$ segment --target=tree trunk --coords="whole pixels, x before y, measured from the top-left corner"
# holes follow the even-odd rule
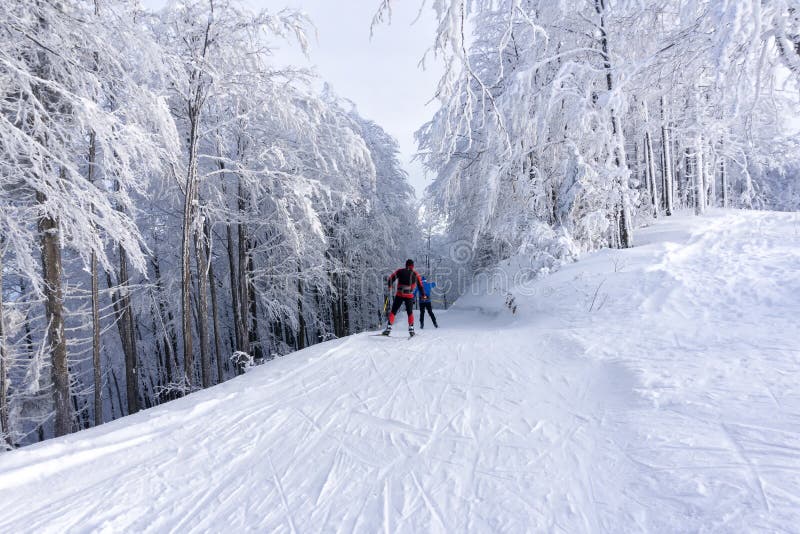
[[[6,362],[8,357],[6,346],[4,323],[3,284],[3,241],[0,237],[0,436],[12,447],[12,442],[10,433],[9,418],[8,395],[8,371]]]
[[[211,298],[212,314],[214,333],[214,343],[217,367],[217,382],[220,383],[224,381],[224,357],[221,346],[221,338],[218,314],[218,303],[216,281],[213,268],[213,261],[209,260],[209,281],[211,292]]]
[[[298,293],[298,298],[297,302],[298,308],[298,320],[297,349],[299,350],[305,348],[307,345],[306,334],[307,336],[307,330],[303,307],[303,289],[302,280],[300,276],[302,272],[300,265],[298,263],[298,279],[297,283]]]
[[[253,270],[252,246],[248,239],[247,246],[247,259],[246,263],[247,267],[247,272],[245,277],[246,285],[246,291],[248,295],[249,313],[249,323],[248,327],[249,333],[249,337],[248,344],[255,361],[263,361],[265,356],[259,335],[257,313],[257,304],[255,296],[255,288],[250,274]]]
[[[94,426],[102,425],[103,421],[102,392],[102,374],[100,356],[100,330],[98,277],[97,264],[97,253],[93,250],[91,254],[90,265],[91,287],[92,329],[92,348],[94,403]],[[87,179],[90,183],[94,183],[94,179],[96,155],[96,132],[91,130],[89,141],[88,168]],[[94,0],[94,15],[99,17],[100,11],[99,0]],[[96,51],[93,55],[95,64],[93,69],[97,71],[99,56]],[[91,211],[94,212],[94,206]]]
[[[193,344],[191,321],[191,280],[190,249],[193,238],[195,206],[195,191],[197,176],[197,165],[196,160],[197,156],[198,116],[190,114],[189,153],[189,161],[185,193],[183,214],[181,258],[181,300],[182,332],[184,347],[184,373],[186,386],[191,387],[194,375]]]
[[[138,387],[137,350],[134,329],[133,313],[129,291],[129,278],[127,264],[127,253],[120,244],[119,249],[119,288],[118,292],[119,312],[119,328],[123,344],[125,360],[126,394],[129,415],[135,413],[140,409],[138,399]]]
[[[214,333],[214,344],[217,367],[217,383],[224,382],[224,372],[223,357],[221,349],[219,320],[218,319],[218,302],[217,295],[216,278],[214,274],[213,264],[213,260],[210,255],[210,250],[212,250],[211,241],[211,234],[210,227],[206,222],[205,229],[206,242],[210,245],[208,246],[209,253],[207,258],[208,266],[208,274],[211,297],[212,316]]]
[[[102,388],[102,375],[100,355],[100,336],[101,330],[100,326],[99,303],[98,272],[97,255],[93,250],[90,260],[91,292],[92,326],[92,352],[94,399],[94,427],[103,423]],[[94,171],[96,156],[96,135],[93,131],[90,136],[87,180],[94,184]]]
[[[694,188],[693,190],[694,172],[692,169],[692,163],[693,157],[690,148],[685,148],[683,152],[684,154],[684,178],[681,183],[683,206],[686,207],[694,206]]]
[[[243,351],[243,327],[241,315],[240,296],[240,286],[237,275],[239,270],[236,263],[234,251],[234,243],[231,228],[231,224],[226,224],[227,249],[229,266],[230,282],[234,326],[235,344],[234,351]]]
[[[716,206],[716,169],[717,165],[716,160],[716,155],[713,150],[713,146],[709,142],[706,160],[705,174],[707,191],[707,206],[712,207]]]
[[[728,186],[728,179],[726,171],[725,160],[723,155],[720,159],[720,174],[722,194],[722,200],[724,209],[729,207]]]
[[[622,164],[623,158],[621,152],[624,146],[624,142],[621,138],[621,131],[619,127],[615,111],[611,109],[610,116],[612,131],[615,141],[613,146],[616,167],[620,170],[620,177],[616,180],[620,197],[617,215],[621,248],[629,248],[633,245],[631,219],[628,192],[628,184],[623,182],[622,173]],[[611,93],[613,86],[612,70],[609,52],[608,36],[605,26],[605,0],[595,0],[595,7],[600,19],[600,40],[606,74],[607,90]]]
[[[165,298],[165,294],[158,255],[154,252],[152,261],[156,284],[156,288],[158,295],[158,307],[160,324],[163,330],[163,342],[165,351],[166,361],[165,369],[167,374],[167,379],[168,383],[172,383],[175,377],[180,375],[180,370],[178,359],[178,350],[177,335],[173,327],[173,317],[171,311],[164,306]]]
[[[151,329],[153,333],[153,338],[155,357],[155,361],[157,369],[157,391],[161,392],[156,394],[155,401],[157,404],[162,402],[161,397],[162,393],[169,382],[168,376],[169,374],[168,363],[163,345],[163,339],[159,335],[159,329],[155,318],[160,316],[155,302],[150,306],[151,325]]]
[[[41,239],[41,254],[44,279],[45,303],[45,318],[48,325],[47,332],[47,346],[52,359],[51,372],[53,387],[53,398],[55,413],[54,436],[58,437],[70,433],[72,429],[72,413],[70,403],[70,385],[64,319],[62,277],[62,264],[58,220],[49,215],[44,215],[38,222]],[[43,205],[46,197],[37,191],[37,199]]]
[[[650,194],[651,206],[654,219],[658,217],[659,207],[658,194],[655,176],[655,165],[652,147],[652,143],[650,134],[647,130],[645,133],[645,155],[646,173],[648,188]]]
[[[704,145],[702,136],[699,136],[695,144],[694,171],[695,209],[695,214],[698,215],[705,213],[706,203],[706,185],[705,180]]]
[[[661,129],[663,154],[663,174],[664,185],[663,189],[665,214],[670,217],[674,211],[673,200],[674,181],[673,172],[673,166],[670,135],[666,119],[666,112],[665,99],[662,95],[661,100],[661,115],[662,125]]]
[[[115,388],[118,404],[121,414],[124,414],[124,406],[125,406],[123,402],[120,388],[116,373],[112,365],[112,376]],[[113,403],[112,405],[112,412],[113,410]]]
[[[195,247],[198,288],[198,328],[200,344],[201,376],[203,389],[211,386],[210,340],[208,330],[208,271],[205,239],[202,232],[195,233]]]
[[[186,102],[189,122],[188,151],[189,155],[183,212],[181,259],[181,297],[182,333],[184,345],[184,367],[186,386],[190,387],[194,380],[193,342],[191,323],[191,281],[190,250],[193,239],[198,232],[195,219],[198,196],[198,152],[200,119],[204,100],[203,73],[196,63],[189,80],[190,94]],[[205,59],[210,42],[210,32],[213,21],[213,1],[206,25],[204,38],[200,58]]]
[[[251,354],[250,337],[250,330],[251,326],[248,317],[250,307],[249,302],[250,297],[248,277],[247,273],[248,267],[248,242],[247,229],[245,224],[238,222],[238,282],[241,329],[241,351],[248,354]],[[238,209],[240,216],[244,213],[246,204],[241,177],[240,176],[238,187]]]

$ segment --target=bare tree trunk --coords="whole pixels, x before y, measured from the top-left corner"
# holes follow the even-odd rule
[[[202,232],[195,233],[195,248],[198,286],[198,328],[200,343],[201,377],[203,389],[211,386],[211,376],[210,345],[208,329],[208,271],[205,239]]]
[[[97,256],[96,252],[92,250],[90,262],[91,290],[92,325],[92,350],[94,401],[94,427],[103,423],[102,395],[102,377],[100,355],[100,331]],[[94,183],[94,179],[96,155],[96,133],[91,130],[89,142],[88,168],[87,179],[90,183]],[[99,0],[94,0],[94,15],[99,17],[100,11]],[[96,71],[98,65],[99,57],[97,52],[93,53]]]
[[[241,351],[248,354],[251,354],[251,332],[250,334],[251,325],[248,317],[250,308],[250,297],[248,277],[248,238],[246,225],[240,222],[238,226],[238,278],[241,330]],[[239,211],[240,215],[245,211],[244,189],[240,178],[238,189],[238,193]]]
[[[181,258],[181,296],[182,332],[184,347],[184,369],[186,385],[191,387],[194,376],[193,341],[191,323],[191,284],[190,248],[193,236],[195,210],[194,205],[196,196],[195,192],[197,176],[197,120],[198,116],[190,116],[189,157],[183,214]]]
[[[705,172],[707,192],[707,206],[712,207],[716,206],[716,199],[717,195],[716,188],[716,170],[717,164],[716,159],[717,157],[710,142],[708,144],[708,150],[706,160]]]
[[[46,215],[39,219],[38,225],[41,236],[41,249],[45,297],[45,316],[47,324],[47,344],[52,360],[51,371],[53,386],[53,397],[55,412],[54,432],[56,437],[68,434],[72,429],[72,413],[70,403],[70,386],[67,351],[64,323],[62,276],[62,263],[59,239],[59,222],[51,216]],[[37,200],[43,204],[46,198],[37,191]]]
[[[166,362],[165,370],[166,370],[168,383],[172,383],[174,378],[180,375],[180,369],[178,361],[178,354],[177,335],[173,328],[173,317],[171,311],[165,307],[164,303],[165,299],[165,294],[158,255],[154,252],[152,261],[156,283],[156,288],[158,295],[158,307],[160,324],[163,330],[163,342],[165,350]]]
[[[263,361],[265,356],[262,345],[260,341],[258,325],[257,304],[255,296],[255,288],[252,279],[250,275],[253,271],[253,258],[251,250],[251,245],[248,239],[247,244],[247,259],[246,263],[247,267],[247,272],[245,277],[246,285],[246,292],[248,296],[249,314],[249,322],[248,326],[249,334],[248,344],[255,361]]]
[[[234,330],[234,343],[233,350],[245,352],[243,338],[244,340],[241,300],[241,284],[239,278],[240,270],[236,260],[237,254],[234,252],[239,248],[234,242],[232,230],[232,225],[229,221],[225,226],[226,231],[227,249],[229,268],[230,289],[231,293]],[[240,214],[243,208],[243,204],[241,179],[239,179],[237,186],[237,208]],[[221,171],[225,171],[225,165],[221,161],[218,165]],[[225,187],[223,182],[223,195],[225,192]],[[221,153],[218,148],[218,154],[221,158]],[[239,250],[239,258],[242,254]]]
[[[706,183],[705,176],[704,151],[704,145],[702,136],[699,136],[695,145],[694,172],[695,198],[695,214],[698,215],[705,213],[706,203]]]
[[[112,366],[111,372],[112,370],[112,376],[117,396],[118,404],[121,414],[125,415],[124,414],[124,404],[122,398],[121,391],[119,386],[119,382],[115,371]],[[113,403],[112,405],[112,411],[113,409]]]
[[[727,175],[724,155],[720,159],[720,173],[722,193],[722,200],[724,209],[729,207],[728,186],[728,177]]]
[[[234,249],[235,244],[232,237],[231,224],[226,224],[227,248],[229,267],[230,281],[235,339],[235,351],[243,351],[242,333],[243,329],[241,316],[240,297],[240,285],[238,281],[238,269],[235,258]]]
[[[212,314],[214,333],[214,342],[217,366],[217,383],[223,382],[225,378],[224,371],[224,357],[221,346],[220,329],[218,314],[218,303],[216,283],[213,267],[213,262],[209,262],[209,281],[211,289],[212,310]]]
[[[681,194],[683,202],[683,207],[693,207],[694,197],[693,180],[692,161],[693,157],[690,148],[685,148],[683,152],[684,164],[684,176],[681,182]]]
[[[297,301],[298,309],[298,323],[299,325],[297,337],[297,350],[304,349],[307,345],[306,334],[307,328],[303,308],[303,287],[300,275],[302,271],[300,266],[298,263],[298,280],[297,284],[299,297]]]
[[[214,344],[217,367],[217,382],[220,383],[224,381],[224,369],[220,338],[220,330],[218,316],[218,305],[216,281],[213,268],[213,260],[209,252],[208,259],[208,275],[210,288],[211,298],[212,315],[214,332]],[[212,250],[211,241],[211,235],[210,226],[206,223],[205,228],[206,240],[209,244],[208,251]]]
[[[98,273],[97,256],[96,252],[92,251],[90,261],[91,291],[92,325],[92,350],[93,372],[94,402],[94,425],[97,426],[103,423],[102,390],[102,376],[100,354],[100,330],[99,303]],[[96,156],[96,132],[91,132],[90,137],[87,180],[94,184],[94,171]]]
[[[652,143],[649,131],[645,131],[645,157],[647,184],[651,199],[651,205],[653,212],[653,217],[658,218],[659,208],[658,194],[655,176],[655,165],[652,146]]]
[[[125,354],[126,386],[126,391],[129,415],[135,413],[140,409],[138,399],[138,385],[137,352],[134,328],[133,312],[129,292],[129,278],[127,264],[127,254],[120,244],[119,249],[119,260],[120,264],[119,277],[119,304],[120,332],[123,339],[123,349]]]
[[[662,136],[663,158],[664,199],[664,206],[666,215],[671,216],[674,209],[673,194],[674,186],[672,148],[666,116],[665,98],[661,96],[661,117],[662,123],[661,132]]]
[[[199,188],[198,167],[199,132],[201,113],[205,98],[203,84],[203,72],[197,63],[189,79],[190,95],[186,103],[190,126],[188,140],[188,151],[189,155],[183,213],[181,260],[182,275],[181,292],[182,332],[184,344],[184,366],[186,385],[191,386],[194,380],[194,365],[191,320],[192,313],[191,306],[191,280],[190,253],[191,243],[198,232],[195,219]],[[211,28],[214,22],[214,4],[212,0],[210,6],[200,58],[205,58],[209,48]]]
[[[10,434],[8,398],[8,371],[6,363],[8,357],[6,347],[4,323],[3,286],[3,240],[0,236],[0,436],[7,442],[9,446],[13,445]]]

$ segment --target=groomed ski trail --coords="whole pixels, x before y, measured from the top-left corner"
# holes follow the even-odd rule
[[[256,368],[243,377],[101,427],[0,456],[0,532],[126,531],[147,532],[253,531],[264,532],[515,532],[790,531],[800,524],[800,393],[797,379],[800,345],[794,325],[800,309],[800,223],[795,215],[719,211],[705,218],[674,218],[640,232],[635,250],[597,252],[547,278],[515,290],[519,311],[513,317],[501,303],[506,295],[467,297],[439,318],[441,329],[423,329],[412,339],[398,326],[389,341],[366,333],[319,345]]]

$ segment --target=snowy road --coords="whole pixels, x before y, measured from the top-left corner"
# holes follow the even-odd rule
[[[515,293],[520,310],[514,317],[501,305],[505,296],[466,298],[440,318],[440,330],[425,329],[415,338],[358,335],[311,348],[266,365],[228,383],[90,431],[0,456],[0,532],[126,531],[391,532],[480,532],[797,531],[800,520],[800,343],[800,218],[795,214],[719,212],[703,219],[680,217],[642,231],[635,250],[598,252]]]

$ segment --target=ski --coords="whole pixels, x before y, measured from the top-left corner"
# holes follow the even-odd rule
[[[397,339],[400,337],[398,336],[393,336],[385,335],[382,333],[378,333],[376,334],[369,334],[369,337],[385,337],[390,338]],[[410,333],[407,339],[411,339],[411,338],[415,337],[416,333]]]

